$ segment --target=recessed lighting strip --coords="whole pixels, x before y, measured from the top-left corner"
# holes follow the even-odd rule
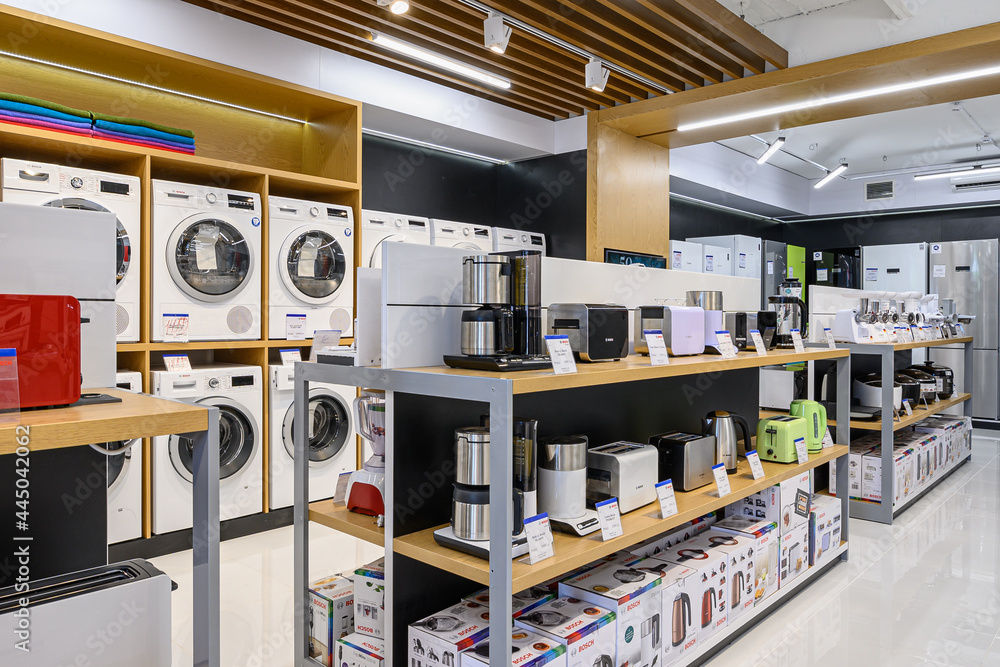
[[[497,88],[508,89],[512,86],[510,80],[471,66],[403,41],[373,31],[371,35],[374,44],[431,65],[480,82]]]
[[[919,181],[957,177],[966,177],[977,176],[983,174],[991,174],[1000,172],[1000,165],[991,165],[989,166],[978,166],[956,170],[927,173],[923,173],[914,175],[914,180]]]
[[[466,157],[496,164],[507,164],[509,161],[431,143],[368,128],[362,128],[362,133],[368,135],[380,137],[420,147],[443,152],[459,156]]]

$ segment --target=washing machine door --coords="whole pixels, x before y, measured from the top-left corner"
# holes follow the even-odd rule
[[[308,304],[325,304],[332,300],[341,286],[349,269],[343,248],[338,240],[328,231],[303,227],[289,235],[285,240],[279,254],[279,269],[282,280],[295,297]]]
[[[120,284],[127,274],[131,262],[132,254],[131,244],[128,233],[121,221],[116,217],[116,259],[117,263],[116,284]],[[43,205],[52,207],[101,212],[113,212],[99,204],[82,198],[74,197],[67,197],[53,200]]]
[[[379,241],[375,246],[371,254],[368,264],[369,268],[381,268],[382,256],[382,246],[384,243],[397,242],[407,242],[407,234],[403,233],[393,233]]]
[[[323,388],[310,389],[309,410],[309,451],[310,465],[315,465],[335,457],[344,447],[352,433],[351,418],[351,404],[335,393]],[[294,404],[287,409],[282,425],[282,439],[287,452],[294,460],[293,424],[294,418]]]
[[[131,463],[132,451],[131,447],[133,443],[137,446],[142,446],[135,439],[126,441],[117,441],[105,443],[101,446],[110,451],[119,451],[125,449],[124,453],[120,454],[107,456],[107,489],[109,494],[118,488],[127,475]]]
[[[221,302],[233,298],[245,288],[255,267],[252,245],[235,223],[220,216],[199,213],[184,220],[172,232],[166,247],[166,260],[169,273],[177,286],[190,297],[204,302]]]
[[[220,480],[233,476],[244,469],[252,458],[255,448],[261,445],[258,425],[253,416],[240,404],[226,397],[214,396],[198,400],[196,404],[219,407],[219,474]],[[193,440],[186,436],[172,435],[169,440],[168,450],[171,463],[179,475],[189,482],[193,482]]]

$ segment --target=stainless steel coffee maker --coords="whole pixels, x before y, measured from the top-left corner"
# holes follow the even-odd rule
[[[779,288],[780,295],[768,296],[768,306],[777,313],[777,328],[775,336],[778,348],[793,348],[792,329],[798,329],[803,339],[807,337],[808,313],[805,303],[801,300],[802,285],[795,277],[782,282]]]

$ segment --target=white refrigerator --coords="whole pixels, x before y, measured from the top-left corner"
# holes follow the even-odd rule
[[[761,279],[762,241],[758,238],[741,235],[731,235],[727,236],[701,237],[687,238],[688,242],[722,247],[728,249],[732,254],[732,275],[737,276]]]
[[[862,246],[863,289],[874,291],[907,292],[919,292],[923,294],[927,292],[928,276],[928,243],[918,243],[866,246]]]

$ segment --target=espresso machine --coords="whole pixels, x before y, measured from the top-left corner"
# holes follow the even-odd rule
[[[532,250],[515,251],[467,256],[463,261],[463,302],[471,304],[482,304],[480,308],[463,312],[461,324],[461,355],[444,355],[444,362],[450,367],[494,371],[539,370],[551,367],[551,361],[544,351],[541,300],[541,252]]]
[[[777,348],[794,348],[792,336],[792,329],[798,329],[804,340],[807,334],[808,319],[807,310],[805,304],[801,299],[802,285],[796,278],[791,278],[780,284],[780,294],[768,296],[768,304],[773,311],[777,313],[777,330],[775,335]]]
[[[345,497],[347,506],[350,511],[371,516],[384,515],[385,427],[385,397],[383,392],[372,390],[362,390],[362,395],[354,400],[354,411],[357,417],[357,433],[371,443],[373,454],[363,465],[363,469],[351,473]]]

